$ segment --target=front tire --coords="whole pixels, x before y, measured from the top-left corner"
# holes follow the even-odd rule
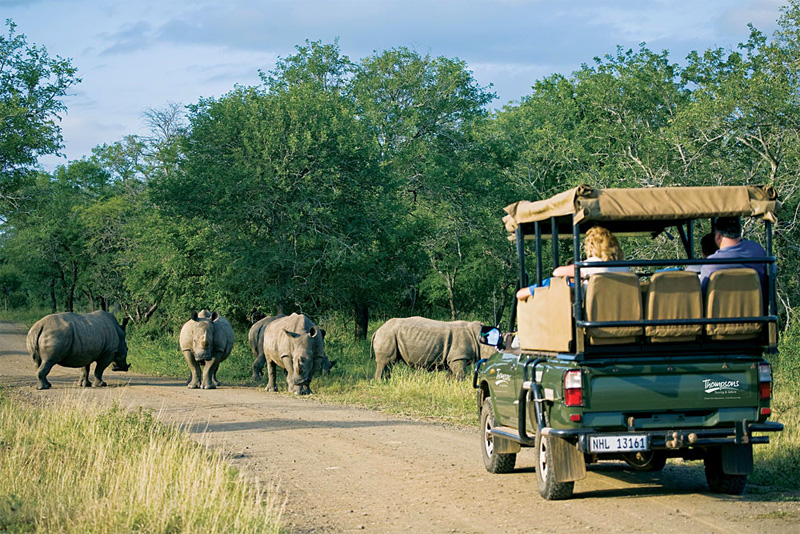
[[[547,500],[561,500],[568,499],[572,496],[574,488],[574,481],[566,482],[558,482],[555,480],[552,450],[550,446],[550,439],[558,439],[544,436],[537,430],[535,443],[536,455],[536,474],[538,490],[541,496]]]
[[[483,403],[481,411],[482,453],[484,464],[486,468],[490,473],[499,474],[511,472],[514,468],[516,460],[516,453],[507,453],[503,454],[495,452],[494,436],[490,432],[495,425],[493,412],[490,398],[486,398]]]
[[[747,481],[747,475],[733,475],[724,473],[722,467],[721,450],[712,451],[708,451],[704,460],[705,473],[709,489],[714,493],[733,495],[740,495],[744,492]]]

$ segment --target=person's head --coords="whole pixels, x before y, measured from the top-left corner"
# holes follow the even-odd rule
[[[741,238],[742,234],[742,229],[740,219],[737,217],[720,217],[715,220],[714,227],[715,234],[719,234],[719,236],[735,240]]]
[[[715,234],[712,232],[704,235],[701,239],[701,252],[703,257],[705,258],[716,252],[718,250],[718,246],[715,239]]]
[[[619,261],[624,260],[624,254],[617,239],[607,228],[596,226],[588,230],[584,242],[584,246],[587,257],[597,257],[604,261]]]

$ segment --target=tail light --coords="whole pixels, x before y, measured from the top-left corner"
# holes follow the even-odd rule
[[[770,400],[772,391],[772,377],[770,363],[760,363],[758,368],[759,390],[759,400]]]
[[[564,397],[566,406],[574,407],[583,405],[582,380],[580,370],[569,370],[564,377]]]

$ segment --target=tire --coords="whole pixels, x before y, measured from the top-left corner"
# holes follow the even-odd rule
[[[740,495],[744,492],[747,481],[747,475],[735,475],[725,474],[722,469],[721,451],[717,450],[711,450],[706,453],[704,460],[705,473],[709,489],[714,493],[733,495]]]
[[[623,455],[623,459],[633,470],[643,472],[655,472],[663,470],[667,460],[667,456],[664,451],[656,450],[646,452],[628,453]]]
[[[514,468],[516,460],[516,453],[501,454],[494,451],[494,438],[490,432],[495,425],[493,412],[490,398],[485,398],[481,411],[482,455],[485,467],[490,473],[499,474],[511,472]]]
[[[553,468],[552,451],[548,444],[550,439],[537,431],[535,443],[536,457],[536,474],[538,490],[541,496],[547,500],[561,500],[568,499],[572,496],[574,487],[574,481],[566,482],[556,482],[553,472]]]

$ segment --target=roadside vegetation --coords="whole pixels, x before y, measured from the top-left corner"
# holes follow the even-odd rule
[[[230,467],[222,456],[199,445],[179,430],[162,425],[147,411],[130,412],[118,407],[101,408],[88,401],[77,392],[56,405],[36,406],[0,391],[0,495],[0,532],[90,533],[127,532],[279,533],[282,505],[273,487],[264,488],[245,480]]]
[[[478,428],[475,394],[469,377],[464,381],[457,381],[447,372],[429,372],[413,370],[401,363],[394,367],[391,380],[374,381],[375,363],[370,359],[369,341],[354,341],[342,320],[326,324],[326,353],[336,364],[330,373],[313,379],[311,386],[314,393],[308,400],[353,406],[424,420]],[[756,469],[749,479],[752,484],[800,491],[800,333],[794,328],[782,334],[779,355],[766,357],[773,365],[774,385],[771,420],[784,423],[784,432],[770,434],[770,445],[754,447]],[[178,333],[137,332],[135,326],[129,337],[129,361],[133,366],[131,372],[188,379],[188,368],[178,349]],[[237,330],[234,349],[230,357],[220,367],[218,375],[224,386],[240,386],[265,387],[267,370],[256,385],[251,380],[253,360],[247,340],[247,330]],[[28,317],[28,327],[42,315],[18,312],[14,314],[0,313],[0,318],[22,322]],[[278,368],[278,394],[288,395],[284,372]]]

